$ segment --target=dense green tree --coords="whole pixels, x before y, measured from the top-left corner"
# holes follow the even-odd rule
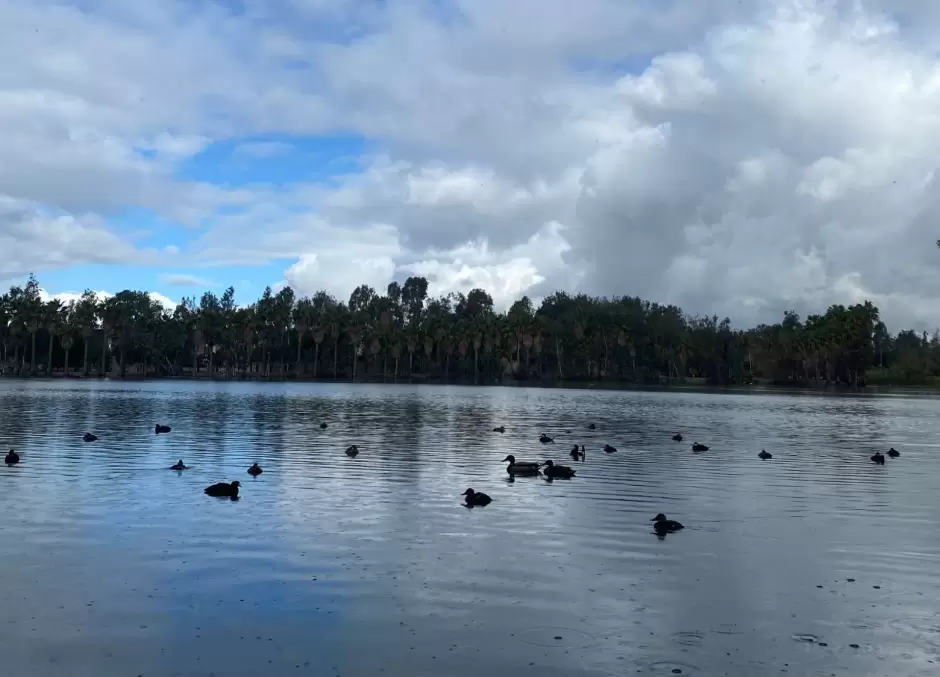
[[[506,383],[611,385],[695,380],[715,384],[769,383],[803,385],[940,382],[940,337],[907,330],[892,337],[873,304],[836,305],[804,319],[788,311],[778,323],[735,329],[728,318],[687,316],[679,308],[630,297],[599,298],[558,292],[543,299],[538,306],[524,296],[503,313],[497,311],[491,295],[481,288],[431,299],[426,278],[416,277],[389,284],[383,295],[367,285],[356,287],[345,304],[324,291],[299,299],[290,287],[266,290],[254,304],[238,307],[232,287],[219,296],[208,291],[198,299],[185,299],[171,312],[142,292],[125,290],[101,302],[90,290],[72,304],[41,300],[39,283],[32,275],[23,287],[13,287],[0,298],[0,355],[4,373],[37,374],[37,348],[44,356],[45,372],[69,374],[71,354],[82,353],[81,375],[91,376],[92,354],[98,354],[96,373],[104,376],[115,361],[118,374],[173,376],[186,375],[216,378],[320,378],[392,381],[401,379],[482,384]]]

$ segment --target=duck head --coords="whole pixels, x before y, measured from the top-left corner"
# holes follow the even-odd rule
[[[512,455],[508,455],[507,457],[503,459],[503,462],[508,462],[511,464],[515,464],[515,457]]]
[[[546,460],[544,464],[549,468],[552,468],[553,466],[554,465],[552,460]]]
[[[651,520],[654,522],[663,522],[667,521],[665,514],[659,513]]]
[[[468,488],[462,495],[467,497],[469,498],[473,496],[475,492],[472,488]]]
[[[240,487],[240,482],[238,481],[233,481],[232,483],[231,481],[231,486],[236,489]]]

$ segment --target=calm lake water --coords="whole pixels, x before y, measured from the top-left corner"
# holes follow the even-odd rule
[[[22,453],[19,467],[0,466],[0,649],[4,677],[368,675],[852,675],[940,675],[940,400],[923,397],[851,397],[310,384],[53,382],[0,380],[0,443]],[[502,458],[510,452],[520,460],[554,459],[578,467],[572,481],[520,478],[509,484]],[[238,503],[203,495],[205,485],[238,479],[244,484]],[[686,530],[659,540],[649,521],[659,511],[686,524]],[[469,486],[493,496],[486,508],[462,508],[460,494]],[[868,456],[891,445],[903,455],[876,467]],[[587,447],[586,463],[570,462],[567,452],[575,441]],[[180,474],[166,468],[181,457],[192,468]],[[154,436],[154,423],[172,424],[172,434]],[[255,460],[265,469],[256,480],[245,473]],[[538,443],[542,431],[558,435],[555,445]],[[355,460],[342,453],[353,442],[362,450]],[[694,440],[712,446],[707,453],[692,454]],[[95,444],[81,442],[86,430],[101,436]],[[775,454],[771,461],[756,458],[762,448]]]

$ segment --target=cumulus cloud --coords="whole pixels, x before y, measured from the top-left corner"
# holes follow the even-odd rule
[[[0,0],[0,56],[8,66],[0,96],[0,247],[15,254],[0,262],[0,278],[85,262],[156,261],[172,255],[177,266],[221,266],[284,263],[283,279],[305,294],[324,287],[345,298],[359,282],[381,289],[392,278],[426,274],[436,294],[484,285],[502,305],[524,293],[537,297],[557,288],[600,294],[628,294],[680,305],[689,312],[728,315],[739,325],[775,319],[788,307],[805,313],[870,297],[893,325],[933,326],[940,315],[940,253],[932,246],[938,217],[936,162],[940,148],[940,62],[932,48],[940,7],[925,0],[760,0],[741,2],[583,0],[344,2],[245,1],[242,13],[210,0],[138,5],[91,0],[79,10],[61,2]],[[354,170],[325,182],[233,188],[179,180],[179,164],[214,142],[283,134],[301,137],[334,132],[361,134],[373,142]],[[142,252],[113,228],[108,217],[131,204],[201,230],[177,251]],[[286,149],[270,141],[236,144],[236,157],[277,160]]]
[[[40,289],[40,298],[45,302],[55,298],[65,304],[79,301],[84,293],[71,291],[51,293],[44,289]],[[157,292],[147,292],[149,297],[154,301],[158,302],[167,310],[173,311],[177,307],[177,302]],[[93,292],[100,303],[115,295],[111,292],[99,290]]]

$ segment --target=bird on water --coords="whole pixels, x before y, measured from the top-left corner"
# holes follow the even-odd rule
[[[93,434],[89,433],[86,432],[83,437],[83,441],[87,443],[93,442],[98,440],[99,438]]]
[[[209,486],[204,490],[207,495],[215,497],[224,497],[237,498],[239,492],[240,482],[236,481],[229,483],[219,483]]]
[[[469,488],[461,495],[465,496],[465,503],[468,507],[479,506],[487,506],[492,500],[487,494],[480,492],[475,492],[472,488]]]
[[[359,452],[357,445],[352,445],[345,450],[345,454],[350,457],[356,457]]]
[[[899,452],[895,449],[892,446],[887,453],[888,457],[896,458],[900,456],[900,452]]]
[[[180,459],[177,463],[170,467],[170,469],[175,470],[182,470],[189,469],[187,468],[189,467],[184,464],[182,459]]]
[[[508,462],[507,471],[510,475],[535,475],[539,473],[540,464],[536,462],[518,462],[513,455],[508,455],[502,462]]]
[[[166,425],[156,424],[155,427],[155,434],[165,434],[171,432],[171,427]]]
[[[658,534],[671,533],[683,529],[684,525],[674,520],[668,520],[664,514],[660,513],[653,518],[654,528]]]
[[[574,476],[576,471],[569,467],[560,465],[555,465],[551,459],[544,462],[545,469],[543,470],[544,474],[551,478],[570,478]]]
[[[20,461],[20,457],[18,453],[14,450],[10,449],[8,453],[5,457],[5,464],[10,465],[15,465]]]
[[[765,460],[773,458],[772,454],[771,454],[765,450],[763,450],[758,454],[759,458],[760,458]]]
[[[871,457],[871,461],[879,465],[885,465],[885,456],[881,452],[877,452]]]
[[[695,452],[701,452],[708,451],[709,447],[705,445],[697,443],[694,443],[691,449]]]
[[[256,476],[260,475],[263,471],[261,467],[255,462],[247,471],[250,475]]]

